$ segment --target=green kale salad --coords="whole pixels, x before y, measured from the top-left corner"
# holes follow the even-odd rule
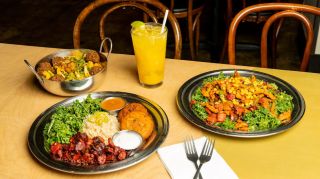
[[[84,119],[89,115],[97,111],[102,111],[100,104],[102,100],[98,98],[94,99],[89,95],[85,100],[81,102],[77,100],[69,106],[61,106],[57,108],[55,113],[51,117],[51,122],[46,124],[43,131],[44,141],[44,146],[46,151],[50,151],[50,145],[56,142],[65,144],[69,143],[70,138],[78,132],[82,128]]]
[[[199,87],[196,88],[191,97],[190,105],[194,114],[200,119],[204,121],[207,125],[220,128],[225,130],[249,132],[264,131],[276,128],[282,124],[287,123],[291,120],[291,115],[294,108],[293,97],[285,92],[280,90],[276,84],[257,79],[254,75],[247,77],[241,76],[236,70],[232,77],[225,75],[221,72],[218,76],[206,78]]]

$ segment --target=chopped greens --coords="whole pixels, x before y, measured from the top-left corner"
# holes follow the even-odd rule
[[[276,105],[277,113],[279,114],[287,111],[291,111],[294,107],[294,104],[292,102],[293,97],[289,95],[284,92],[280,92],[280,93],[276,95],[277,99],[276,101]]]
[[[206,112],[204,107],[198,102],[196,103],[193,105],[192,104],[192,108],[195,112],[196,110],[196,114],[201,120],[205,120],[208,116],[207,112]]]
[[[201,90],[201,88],[204,84],[209,83],[216,80],[222,80],[226,78],[228,76],[225,76],[221,71],[217,77],[209,77],[203,80],[202,85],[195,90],[195,91],[192,95],[191,99],[197,101],[195,105],[192,106],[192,108],[196,114],[200,119],[205,120],[208,116],[207,112],[206,112],[204,107],[198,102],[208,102],[208,99],[202,95]]]
[[[201,88],[199,87],[198,87],[193,94],[192,97],[193,100],[206,102],[209,100],[203,96],[201,92]]]
[[[44,142],[45,150],[49,152],[51,144],[55,142],[64,143],[69,143],[69,139],[75,134],[82,128],[83,122],[86,116],[95,112],[96,111],[101,111],[100,105],[101,99],[94,99],[89,95],[85,100],[81,102],[77,100],[69,106],[59,106],[51,117],[51,122],[46,124],[43,132],[44,138]]]
[[[225,118],[227,119],[223,122],[217,122],[215,125],[220,127],[224,129],[230,130],[234,130],[235,128],[236,122],[230,120],[230,118]]]
[[[273,116],[271,114],[267,109],[261,107],[257,110],[252,111],[245,114],[243,118],[243,120],[247,122],[249,126],[249,131],[260,131],[277,128],[281,123],[282,122]]]
[[[212,76],[205,78],[200,86],[196,87],[191,96],[190,105],[194,114],[208,125],[215,126],[228,130],[243,131],[250,132],[274,129],[291,118],[291,114],[294,108],[293,97],[285,92],[278,88],[277,84],[268,82],[260,79],[256,79],[255,75],[249,76],[241,76],[236,70],[233,75],[226,75],[222,72],[217,76]]]
[[[223,80],[229,76],[225,76],[223,72],[220,72],[218,76],[217,77],[213,76],[207,78],[203,80],[202,86],[203,85],[207,83],[209,83],[213,81],[219,80]]]

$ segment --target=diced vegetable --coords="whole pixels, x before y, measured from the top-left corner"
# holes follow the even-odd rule
[[[271,83],[258,79],[253,75],[249,77],[240,76],[240,75],[236,70],[233,76],[226,76],[221,72],[218,76],[205,78],[202,83],[193,93],[191,97],[190,105],[195,115],[199,117],[201,120],[205,121],[207,125],[213,125],[218,126],[224,129],[233,130],[248,131],[250,132],[268,130],[276,128],[280,125],[289,121],[294,107],[293,101],[293,97],[282,91],[278,87],[275,83]]]
[[[54,142],[63,143],[69,143],[69,139],[75,134],[82,128],[83,122],[86,116],[95,112],[101,110],[100,105],[101,99],[92,99],[90,95],[82,102],[78,101],[73,102],[72,105],[64,107],[65,106],[61,106],[57,108],[55,113],[51,117],[51,122],[46,124],[43,131],[45,151],[50,151],[50,147]]]

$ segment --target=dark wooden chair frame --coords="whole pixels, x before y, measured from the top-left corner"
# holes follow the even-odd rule
[[[232,20],[235,15],[233,11],[234,4],[233,1],[235,0],[226,0],[226,18],[225,16],[226,29],[227,29],[225,33],[224,42],[221,52],[220,57],[220,62],[224,62],[223,61],[226,55],[228,43],[228,31],[230,24]],[[273,31],[271,38],[271,42],[273,47],[271,51],[272,55],[272,59],[275,59],[276,54],[275,54],[277,42],[277,38],[278,34],[283,22],[283,19],[280,19],[279,21],[275,23]],[[249,18],[248,16],[242,20],[244,21],[242,22],[255,22],[256,24],[260,24],[261,22],[265,22],[265,19],[269,17],[262,15],[258,12],[257,12],[254,18]],[[242,8],[243,9],[247,7],[247,0],[241,0]],[[274,0],[274,2],[279,3],[283,0]],[[261,3],[262,0],[258,0],[257,3],[257,4]]]
[[[87,16],[98,7],[108,4],[115,4],[106,10],[101,17],[100,22],[100,37],[102,41],[105,37],[104,22],[106,17],[112,12],[122,7],[135,7],[141,10],[151,17],[154,22],[158,22],[156,17],[157,17],[153,11],[148,9],[144,4],[151,5],[161,11],[159,12],[165,13],[167,7],[161,3],[157,1],[149,0],[133,0],[135,1],[129,0],[96,0],[84,8],[78,16],[74,26],[73,34],[73,38],[74,48],[80,48],[80,30],[83,23]],[[181,32],[180,27],[177,20],[173,14],[169,11],[168,18],[168,22],[170,23],[173,30],[175,41],[175,50],[174,59],[181,59],[181,51],[182,45]],[[107,50],[107,46],[103,45],[106,52]]]
[[[301,21],[306,29],[307,35],[306,43],[304,51],[303,59],[302,59],[300,67],[300,71],[306,71],[308,67],[309,60],[314,36],[312,25],[308,18],[304,16],[301,12],[315,15],[320,16],[320,8],[312,6],[299,4],[289,3],[262,3],[264,4],[259,4],[248,7],[242,10],[234,17],[232,21],[229,29],[228,42],[228,48],[229,64],[235,64],[235,47],[236,31],[238,26],[242,20],[248,15],[252,13],[260,12],[265,11],[278,11],[270,17],[265,23],[262,31],[261,44],[261,67],[268,68],[267,45],[267,35],[271,25],[276,21],[282,18],[287,17],[292,17],[297,19]]]
[[[170,6],[169,8],[173,13],[177,19],[181,19],[186,18],[187,20],[188,35],[189,45],[191,57],[193,59],[195,59],[198,53],[199,46],[200,28],[200,18],[201,16],[206,3],[205,2],[199,6],[195,8],[193,6],[195,0],[188,0],[188,2],[187,11],[177,12],[173,12],[174,6],[174,0],[170,0]]]

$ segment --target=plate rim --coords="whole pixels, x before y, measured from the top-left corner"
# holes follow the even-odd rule
[[[253,70],[245,69],[217,69],[219,70],[214,70],[201,73],[189,79],[182,84],[178,91],[176,98],[176,103],[179,111],[183,118],[188,121],[195,126],[212,133],[218,134],[224,136],[243,138],[254,138],[265,137],[275,135],[284,132],[298,123],[302,118],[305,112],[306,105],[303,97],[301,94],[294,86],[278,77],[262,72]],[[222,72],[233,73],[236,71],[241,73],[245,72],[248,73],[261,75],[266,76],[271,79],[276,83],[280,82],[292,91],[298,98],[298,102],[301,107],[297,114],[297,119],[293,120],[285,126],[281,126],[277,128],[272,130],[253,132],[248,133],[248,132],[231,131],[227,131],[222,129],[212,127],[207,125],[193,114],[191,110],[192,115],[184,106],[183,103],[184,91],[189,90],[190,86],[194,89],[200,85],[204,79],[210,76],[215,76]],[[191,96],[192,89],[188,95]]]
[[[45,166],[54,170],[66,173],[76,174],[83,175],[100,174],[113,172],[128,168],[141,162],[149,158],[152,154],[156,152],[158,148],[162,145],[168,135],[169,131],[169,120],[167,115],[161,106],[149,99],[139,95],[132,93],[117,91],[101,91],[97,92],[87,93],[67,98],[61,101],[56,103],[49,107],[38,115],[33,122],[28,132],[28,136],[27,140],[28,150],[37,161]],[[121,165],[110,169],[108,164],[101,166],[94,166],[86,168],[80,166],[76,166],[61,162],[50,159],[48,164],[47,159],[42,156],[44,155],[41,151],[37,151],[38,147],[36,143],[33,139],[37,132],[37,125],[40,125],[49,113],[54,110],[59,106],[65,105],[79,99],[81,100],[86,98],[89,94],[93,98],[98,98],[99,96],[106,95],[108,96],[121,95],[128,97],[136,98],[148,103],[148,105],[157,111],[157,115],[161,118],[162,125],[163,127],[161,133],[158,133],[158,139],[155,143],[151,145],[150,151],[146,151],[147,149],[138,156],[136,157],[134,156],[127,158],[130,159],[128,162],[125,160],[113,163],[112,164],[116,164]],[[125,164],[122,167],[121,164]]]

